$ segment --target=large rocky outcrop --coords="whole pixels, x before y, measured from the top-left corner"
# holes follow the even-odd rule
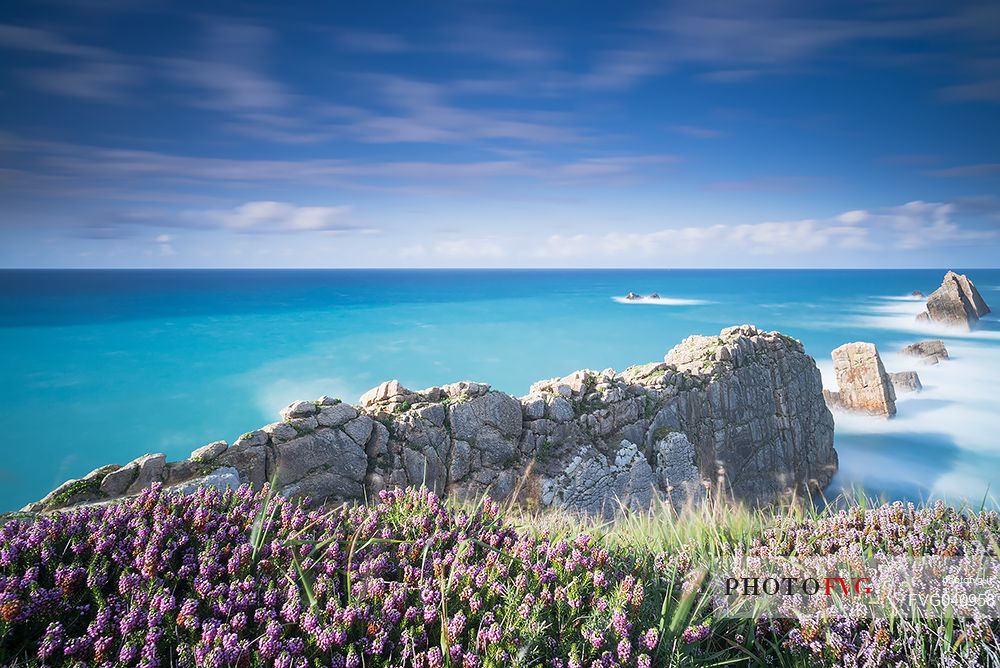
[[[230,480],[234,470],[242,482],[260,486],[270,480],[280,494],[331,503],[364,499],[386,487],[420,485],[462,497],[514,498],[529,504],[560,506],[611,515],[620,507],[645,508],[657,497],[677,506],[702,499],[708,488],[720,486],[739,499],[764,504],[792,492],[824,488],[837,468],[832,416],[823,400],[820,373],[799,342],[778,333],[742,326],[725,329],[717,336],[692,336],[670,351],[662,361],[631,367],[623,372],[587,370],[534,384],[527,395],[518,399],[481,383],[463,382],[413,392],[392,380],[366,393],[357,408],[327,397],[314,402],[296,401],[281,412],[282,421],[243,435],[229,447],[222,441],[197,449],[188,460],[167,464],[161,455],[147,456],[122,467],[104,467],[28,508],[45,511],[127,495],[156,482],[189,488],[200,480]]]
[[[971,280],[966,276],[949,271],[945,276],[940,287],[927,297],[927,311],[918,315],[918,320],[928,320],[968,330],[972,328],[982,316],[990,312],[990,309]]]
[[[851,342],[843,345],[832,351],[832,355],[838,388],[837,392],[823,391],[827,401],[833,406],[861,412],[889,417],[896,413],[894,386],[884,367],[875,345],[867,342]]]

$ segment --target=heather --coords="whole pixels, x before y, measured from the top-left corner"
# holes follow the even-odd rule
[[[86,666],[412,666],[416,668],[542,665],[556,668],[632,666],[1000,666],[996,645],[997,622],[987,619],[741,619],[722,616],[700,586],[694,565],[707,556],[885,552],[920,555],[996,552],[1000,520],[995,512],[965,512],[942,505],[852,505],[824,510],[755,511],[711,502],[678,515],[664,508],[604,522],[561,513],[534,514],[486,501],[475,506],[451,505],[423,489],[391,490],[367,504],[315,511],[264,491],[203,489],[192,495],[173,495],[156,487],[119,504],[7,521],[0,530],[0,663],[7,665]]]

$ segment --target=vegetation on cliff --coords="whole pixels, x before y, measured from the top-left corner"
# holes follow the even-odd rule
[[[743,549],[783,554],[835,552],[853,547],[921,555],[995,550],[1000,520],[995,512],[966,513],[940,505],[918,508],[900,503],[873,507],[858,505],[829,511],[754,511],[708,503],[678,515],[666,507],[652,513],[627,513],[615,524],[554,512],[534,516],[487,501],[475,507],[452,507],[424,489],[386,490],[372,503],[322,511],[245,487],[224,492],[207,488],[190,495],[167,494],[158,485],[119,504],[9,520],[0,528],[0,665],[75,666],[412,666],[416,668],[512,666],[817,666],[997,666],[996,621],[881,619],[737,619],[718,614],[709,598],[687,579],[695,560]]]

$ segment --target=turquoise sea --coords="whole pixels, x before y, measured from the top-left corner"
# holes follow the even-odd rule
[[[964,334],[916,324],[913,317],[923,306],[906,295],[917,288],[929,294],[941,281],[943,269],[894,271],[808,270],[562,270],[56,271],[0,271],[0,511],[20,507],[65,480],[109,462],[125,462],[144,452],[165,452],[172,460],[211,440],[228,439],[276,419],[277,410],[292,400],[330,394],[352,401],[382,380],[396,378],[413,389],[471,378],[520,396],[534,380],[567,374],[581,368],[616,368],[658,359],[690,333],[711,334],[733,324],[750,323],[797,337],[818,361],[828,384],[832,379],[831,350],[846,341],[865,340],[877,342],[890,372],[917,368],[926,388],[922,394],[902,396],[895,420],[836,415],[841,470],[830,491],[858,485],[873,494],[906,499],[937,497],[980,503],[1000,481],[1000,317],[991,313],[976,332]],[[893,354],[905,344],[929,337],[944,338],[955,360],[932,368]],[[989,303],[1000,312],[1000,270],[966,269]],[[661,294],[658,304],[615,301],[629,291]]]

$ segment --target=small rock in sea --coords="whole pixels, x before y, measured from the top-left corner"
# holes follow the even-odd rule
[[[636,300],[641,299],[641,295],[638,294],[633,292],[629,292],[625,297],[626,300]]]
[[[660,299],[660,295],[658,293],[654,292],[647,297],[650,299]]]
[[[919,290],[915,290],[911,292],[911,296],[920,298],[924,298],[925,296],[923,292]]]
[[[904,347],[901,351],[902,354],[919,358],[925,364],[932,365],[949,359],[949,354],[943,341],[939,340],[924,340]]]
[[[828,402],[846,409],[890,417],[896,413],[895,394],[891,380],[885,370],[875,345],[868,342],[854,342],[845,344],[832,351],[832,355],[839,392],[824,391],[824,395]]]
[[[918,392],[922,390],[922,386],[918,374],[914,371],[903,371],[905,372],[890,373],[889,376],[896,393]]]

